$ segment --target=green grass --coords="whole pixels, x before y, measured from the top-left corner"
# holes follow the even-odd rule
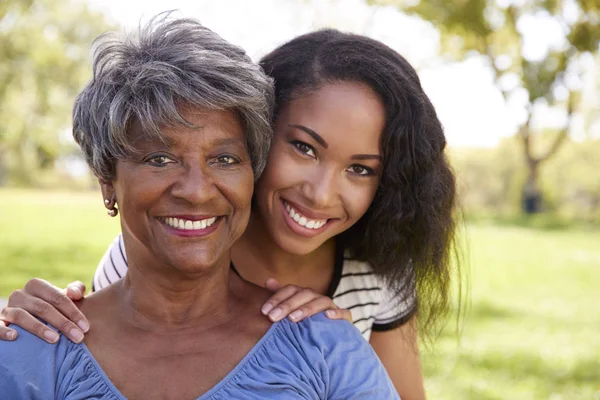
[[[577,228],[536,229],[531,227],[485,222],[478,222],[468,228],[470,259],[470,310],[463,324],[463,332],[459,342],[449,330],[443,334],[432,351],[424,351],[422,355],[427,389],[430,399],[600,399],[600,296],[598,292],[600,281],[600,231]],[[0,190],[0,269],[0,297],[5,297],[15,288],[20,287],[32,276],[45,278],[60,286],[78,278],[89,284],[96,266],[107,245],[119,229],[117,220],[106,217],[100,193],[69,193],[4,190]]]
[[[62,286],[76,279],[81,280],[89,287],[96,267],[107,246],[120,229],[118,219],[108,217],[104,208],[100,193],[75,192],[26,191],[2,189],[0,193],[0,255],[0,297],[6,297],[14,288],[22,287],[30,277],[43,277],[57,285]]]

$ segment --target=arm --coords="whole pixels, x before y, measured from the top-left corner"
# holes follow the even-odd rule
[[[418,349],[416,322],[416,318],[414,315],[408,322],[394,329],[386,331],[375,331],[371,334],[370,343],[380,359],[392,381],[401,398],[405,400],[423,400],[426,398],[423,383],[423,379]]]

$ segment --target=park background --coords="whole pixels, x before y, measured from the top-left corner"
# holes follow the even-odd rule
[[[360,0],[145,0],[1,0],[0,5],[0,233],[0,299],[36,275],[61,286],[77,278],[89,284],[99,258],[118,231],[118,221],[107,218],[98,189],[70,136],[70,111],[75,95],[90,76],[90,46],[94,37],[107,29],[133,29],[141,21],[168,9],[180,9],[180,15],[193,16],[229,40],[245,48],[254,59],[299,34],[327,26],[368,35],[396,49],[416,67],[444,125],[449,143],[448,153],[458,176],[465,225],[460,234],[465,260],[462,283],[466,312],[458,322],[456,308],[436,342],[422,349],[426,388],[430,399],[600,399],[600,147],[600,0],[427,0],[366,1]]]

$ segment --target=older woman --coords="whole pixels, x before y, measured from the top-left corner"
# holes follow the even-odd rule
[[[103,36],[98,40],[94,61],[94,77],[77,98],[74,109],[74,135],[101,184],[105,205],[111,215],[119,214],[130,267],[124,279],[84,299],[80,308],[94,327],[81,344],[73,344],[63,336],[55,347],[22,330],[18,343],[0,343],[0,394],[9,399],[86,398],[119,399],[173,399],[268,398],[369,399],[398,398],[383,368],[371,348],[350,323],[331,321],[319,314],[298,324],[285,320],[273,324],[258,312],[270,293],[239,278],[230,268],[230,247],[243,233],[249,218],[254,179],[262,172],[270,139],[269,117],[272,94],[271,83],[243,52],[191,19],[171,20],[165,17],[153,20],[134,37]]]

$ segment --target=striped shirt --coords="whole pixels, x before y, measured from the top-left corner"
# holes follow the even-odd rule
[[[401,299],[392,292],[373,271],[368,263],[350,259],[344,257],[343,252],[339,251],[336,255],[336,260],[333,279],[327,292],[328,296],[332,298],[337,306],[351,311],[355,327],[359,330],[365,339],[369,340],[372,331],[385,331],[397,328],[407,322],[414,314],[416,310],[416,302],[414,296],[399,296],[406,299]],[[99,290],[122,278],[126,273],[128,265],[121,233],[112,242],[99,263],[93,281],[93,290]]]

